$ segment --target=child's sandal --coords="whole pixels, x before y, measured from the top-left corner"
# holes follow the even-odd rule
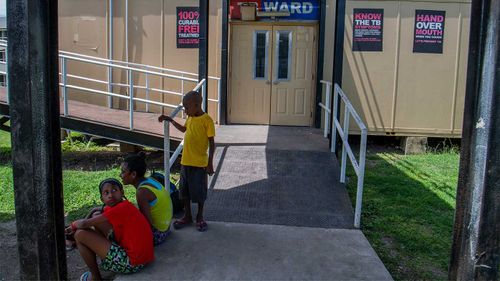
[[[196,225],[197,230],[201,232],[205,232],[207,230],[208,226],[206,222],[202,219],[203,220],[198,221]]]
[[[174,227],[174,229],[180,229],[193,223],[191,219],[181,218],[181,219],[174,221],[173,225]]]
[[[79,280],[82,281],[90,281],[92,280],[92,276],[91,272],[87,271],[85,272],[81,275]]]

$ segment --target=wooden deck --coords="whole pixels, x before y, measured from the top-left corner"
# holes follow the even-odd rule
[[[97,124],[119,128],[125,130],[130,131],[130,114],[128,110],[115,109],[77,101],[69,100],[68,103],[68,118],[73,118]],[[133,125],[134,129],[131,131],[145,133],[163,138],[163,124],[157,121],[158,115],[160,114],[134,111]],[[170,139],[179,141],[183,139],[183,133],[179,132],[173,125],[170,125]],[[7,103],[5,88],[0,88],[0,103],[8,104]],[[180,124],[184,123],[183,118],[175,118]],[[63,114],[63,104],[61,101],[60,110],[62,116]]]

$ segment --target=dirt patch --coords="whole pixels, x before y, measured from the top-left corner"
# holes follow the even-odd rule
[[[17,246],[16,225],[14,220],[0,224],[0,281],[20,280],[19,256]],[[81,274],[88,269],[79,254],[77,249],[66,252],[67,267],[68,273],[68,280],[79,280]],[[110,280],[114,279],[114,274],[109,272],[103,273],[103,278]]]
[[[98,151],[96,152],[64,152],[62,156],[62,165],[64,170],[84,170],[88,171],[105,170],[119,167],[125,157],[130,153],[125,153],[117,151]],[[0,281],[9,280],[20,280],[19,267],[19,260],[17,244],[16,227],[15,220],[0,223]],[[77,249],[66,252],[67,267],[68,273],[68,280],[79,280],[80,275],[87,270],[86,266],[79,254]],[[149,169],[163,169],[163,153],[154,151],[146,151],[146,159]],[[10,153],[0,153],[0,164],[10,164],[11,160]],[[103,274],[103,278],[110,280],[114,278],[114,274],[107,272]]]

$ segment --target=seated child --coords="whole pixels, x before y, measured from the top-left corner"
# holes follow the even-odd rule
[[[137,189],[136,196],[137,203],[140,210],[146,218],[151,226],[153,234],[153,241],[155,246],[164,242],[166,238],[170,233],[170,225],[173,215],[173,208],[170,196],[170,191],[165,188],[162,184],[152,178],[145,178],[146,169],[147,169],[144,152],[139,153],[126,157],[121,167],[121,172],[120,176],[124,185],[132,185]]]
[[[108,271],[112,271],[118,273],[133,273],[143,268],[145,264],[149,263],[154,259],[153,242],[153,238],[151,230],[146,219],[136,207],[126,199],[123,199],[123,187],[119,181],[115,179],[106,179],[100,183],[99,188],[101,199],[105,205],[102,214],[98,214],[91,218],[74,221],[71,225],[71,227],[75,233],[74,237],[76,241],[78,249],[80,253],[90,271],[82,274],[80,280],[102,280],[96,259],[97,255],[101,260],[101,268]]]

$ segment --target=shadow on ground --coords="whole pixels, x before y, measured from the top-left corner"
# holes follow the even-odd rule
[[[456,176],[443,174],[450,170],[449,161],[444,160],[438,155],[430,155],[426,167],[409,157],[395,154],[379,153],[368,153],[363,200],[362,229],[388,269],[396,280],[443,280],[447,278],[447,270],[451,248],[451,244],[456,188]],[[352,200],[354,200],[357,178],[351,168],[348,174],[348,188]],[[453,156],[457,161],[456,166],[458,170],[458,156]]]

